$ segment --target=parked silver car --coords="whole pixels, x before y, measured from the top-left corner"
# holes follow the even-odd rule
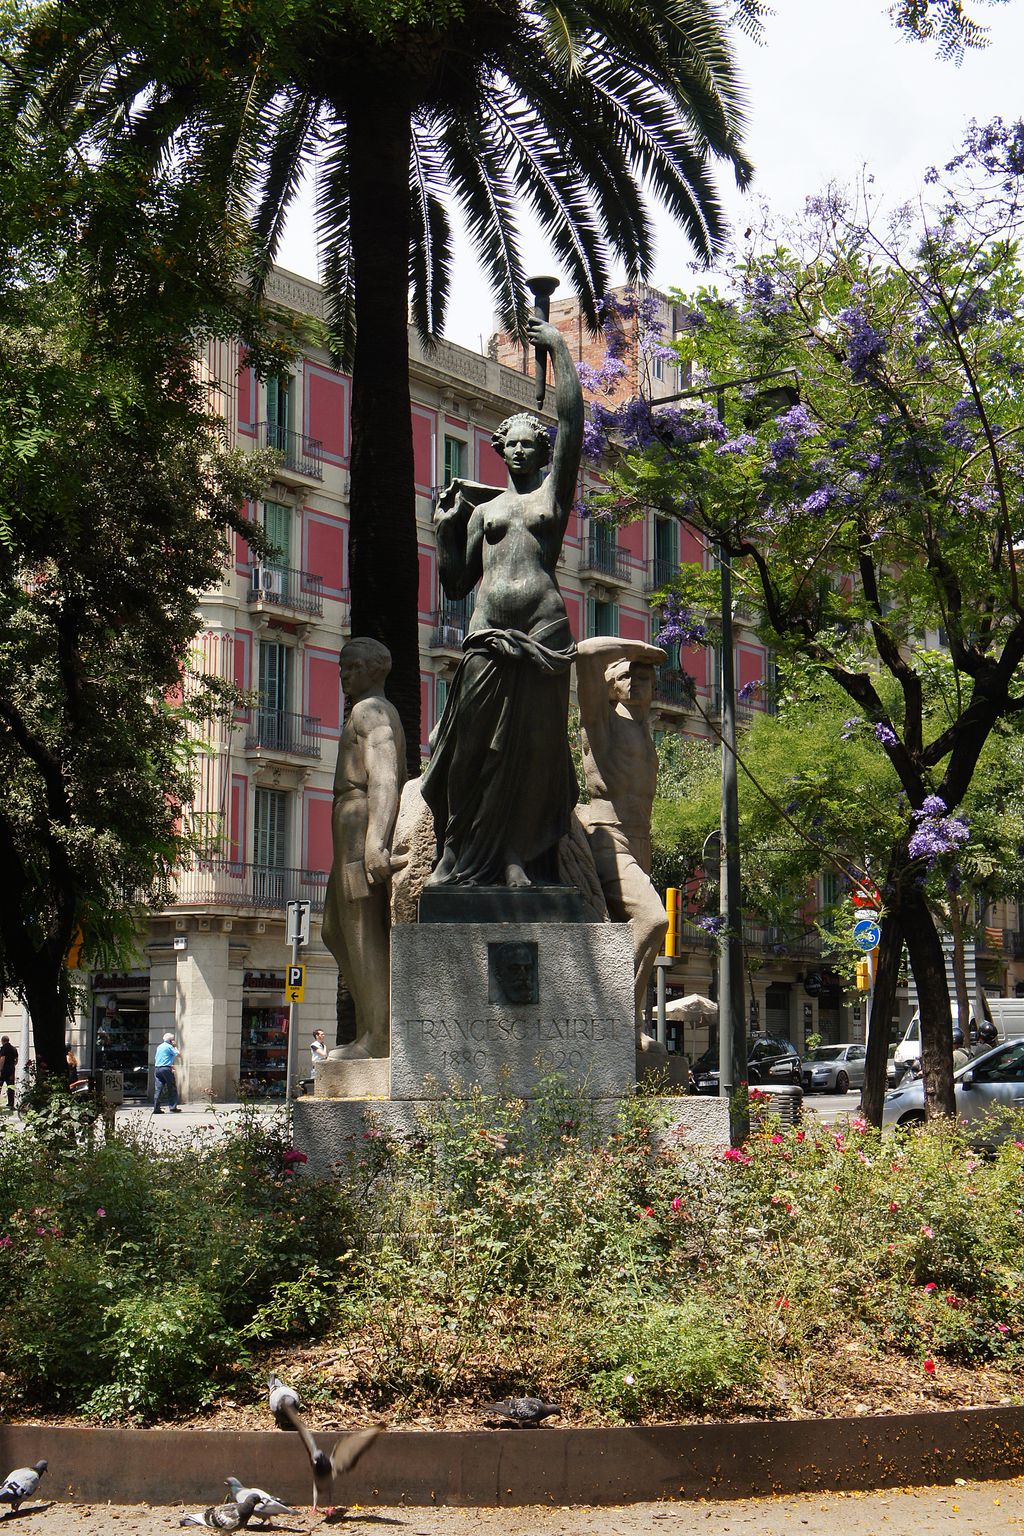
[[[804,1059],[802,1077],[804,1093],[825,1092],[846,1093],[850,1088],[863,1086],[865,1071],[865,1049],[863,1045],[850,1043],[819,1046]]]
[[[975,1058],[954,1073],[954,1088],[957,1115],[964,1121],[978,1121],[994,1110],[1024,1110],[1024,1038],[1006,1042]],[[882,1127],[906,1126],[925,1121],[924,1086],[922,1079],[915,1079],[887,1093],[883,1105]],[[997,1125],[994,1133],[998,1139],[1001,1134]]]

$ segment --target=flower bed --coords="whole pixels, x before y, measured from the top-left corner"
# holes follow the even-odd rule
[[[264,1422],[259,1374],[268,1360],[291,1372],[320,1413],[455,1427],[479,1421],[479,1405],[511,1391],[539,1391],[562,1402],[564,1422],[589,1424],[699,1417],[821,1413],[1012,1401],[1024,1334],[1024,1135],[982,1159],[954,1128],[882,1138],[855,1118],[841,1128],[786,1129],[769,1119],[742,1150],[655,1150],[652,1101],[628,1102],[612,1136],[590,1122],[587,1109],[552,1084],[531,1107],[513,1098],[452,1104],[435,1112],[411,1142],[368,1134],[337,1181],[314,1180],[297,1167],[280,1123],[270,1127],[248,1115],[225,1140],[184,1146],[121,1136],[104,1145],[66,1134],[58,1156],[50,1124],[0,1138],[0,1279],[9,1302],[0,1319],[0,1411],[146,1420],[184,1415],[241,1427]]]

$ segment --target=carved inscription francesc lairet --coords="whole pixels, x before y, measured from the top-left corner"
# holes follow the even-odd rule
[[[491,1015],[471,1019],[421,1017],[405,1019],[405,1028],[423,1054],[434,1058],[431,1064],[439,1074],[499,1067],[502,1055],[501,1047],[538,1047],[533,1055],[534,1064],[544,1071],[585,1070],[589,1063],[588,1043],[622,1040],[632,1035],[632,1021],[626,1018],[589,1016],[561,1017]]]

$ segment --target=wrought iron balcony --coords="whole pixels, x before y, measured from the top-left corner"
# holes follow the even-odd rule
[[[629,584],[631,577],[631,564],[629,554],[614,541],[614,530],[588,523],[582,545],[579,570],[583,574],[591,574],[620,583]]]
[[[655,670],[654,701],[660,705],[681,709],[694,709],[695,695],[695,686],[692,679],[669,667],[660,667]]]
[[[679,561],[674,559],[660,559],[656,558],[644,578],[644,593],[649,594],[658,590],[670,583],[678,575],[680,567]]]
[[[321,440],[287,429],[274,422],[264,422],[262,426],[262,440],[265,447],[275,450],[281,455],[282,467],[309,478],[323,480],[323,448]]]
[[[222,859],[195,859],[177,872],[174,903],[178,908],[196,907],[248,911],[282,911],[290,900],[310,900],[314,912],[322,913],[328,877],[326,872],[239,862]]]
[[[461,653],[464,640],[468,631],[472,613],[472,603],[468,600],[435,611],[432,617],[432,629],[430,643],[431,649],[449,650]]]
[[[268,560],[250,567],[250,582],[247,598],[248,604],[261,604],[318,617],[323,614],[323,578],[310,572],[291,568]]]
[[[321,722],[319,717],[259,707],[252,712],[244,743],[247,749],[258,749],[287,755],[319,760],[321,756]]]

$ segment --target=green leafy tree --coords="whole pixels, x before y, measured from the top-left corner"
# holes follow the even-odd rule
[[[204,196],[145,190],[129,175],[91,170],[56,134],[40,134],[27,160],[9,119],[0,133],[0,430],[0,770],[6,790],[0,805],[0,988],[21,996],[31,1011],[37,1063],[63,1072],[65,1030],[72,1001],[65,956],[80,929],[87,965],[126,959],[138,902],[161,888],[183,849],[182,814],[191,794],[189,724],[230,703],[230,689],[197,671],[189,655],[199,627],[197,593],[219,581],[230,530],[247,533],[242,501],[260,491],[266,461],[226,453],[196,370],[195,340],[213,331],[257,337],[238,285],[240,257],[203,238],[210,211]],[[98,260],[88,239],[102,225],[123,232],[117,260]]]
[[[891,764],[862,722],[850,718],[841,691],[822,677],[797,685],[780,702],[778,715],[757,714],[740,735],[737,752],[744,911],[775,929],[780,953],[816,924],[836,966],[850,974],[857,953],[850,941],[855,913],[849,900],[853,886],[886,864],[906,820],[905,799]],[[943,869],[937,860],[924,887],[934,916],[955,938],[954,971],[962,971],[962,941],[978,935],[985,909],[995,900],[1019,898],[1024,891],[1024,745],[1017,722],[1001,723],[988,739],[961,810],[972,832],[955,866]],[[659,883],[712,892],[717,872],[706,870],[705,840],[720,827],[721,753],[716,741],[668,738],[661,746],[662,769],[652,822],[654,863]],[[814,891],[822,872],[839,876],[839,895],[831,906],[818,903]],[[961,1018],[970,1013],[966,991],[959,1001]],[[884,1086],[884,1057],[878,1090]]]
[[[735,559],[737,579],[763,616],[762,637],[783,659],[829,677],[851,701],[852,713],[890,764],[905,799],[902,826],[881,876],[886,907],[876,989],[883,1015],[890,1011],[901,947],[907,944],[924,1018],[922,1053],[930,1113],[953,1112],[950,1011],[941,943],[925,889],[930,870],[950,868],[970,835],[961,808],[991,731],[1023,710],[1024,614],[1018,556],[1024,537],[1024,282],[1019,261],[1024,128],[997,123],[973,130],[961,156],[929,177],[933,206],[921,220],[908,211],[887,222],[863,199],[847,202],[837,191],[809,202],[803,225],[752,250],[731,293],[705,291],[693,302],[685,351],[714,397],[714,380],[760,379],[722,392],[723,421],[710,402],[691,401],[655,414],[635,401],[619,419],[597,408],[590,438],[618,425],[628,448],[603,500],[622,518],[652,505],[682,518]],[[679,590],[682,600],[709,607],[713,575],[688,568]],[[800,404],[779,400],[779,383],[799,386]]]
[[[898,29],[905,34],[935,43],[940,57],[961,63],[965,50],[985,47],[989,44],[988,28],[978,21],[965,6],[962,0],[896,0],[890,7],[890,13]],[[989,4],[1005,3],[1005,0],[985,0]]]
[[[637,278],[650,272],[654,247],[642,189],[649,186],[667,205],[703,260],[718,250],[724,228],[709,165],[718,157],[745,183],[750,171],[741,149],[742,102],[721,13],[713,0],[662,0],[637,7],[609,0],[561,10],[546,0],[273,0],[225,0],[219,7],[153,6],[134,0],[53,0],[33,8],[24,48],[9,70],[9,90],[25,125],[54,114],[106,158],[125,154],[163,164],[170,145],[181,177],[223,190],[232,208],[250,211],[262,247],[253,274],[258,285],[270,268],[288,209],[306,167],[316,160],[318,233],[333,350],[352,369],[351,566],[353,632],[382,639],[393,655],[389,691],[403,717],[412,773],[419,772],[419,684],[414,476],[408,400],[408,308],[428,340],[442,329],[449,288],[450,200],[460,204],[474,246],[490,275],[502,324],[522,331],[526,305],[516,208],[531,207],[594,321],[613,251]],[[758,0],[744,0],[736,9],[748,26],[758,24]]]

